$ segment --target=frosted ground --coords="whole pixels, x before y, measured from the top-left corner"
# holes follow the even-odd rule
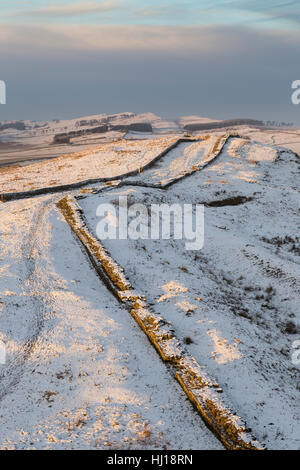
[[[9,126],[15,122],[6,122],[0,123],[0,165],[15,164],[27,164],[35,160],[39,161],[68,154],[83,153],[93,147],[101,146],[105,143],[109,143],[119,141],[123,138],[130,139],[153,139],[158,137],[177,135],[184,135],[186,126],[198,124],[208,124],[208,129],[203,132],[218,133],[217,129],[209,129],[209,126],[221,122],[217,120],[205,117],[193,116],[182,116],[173,120],[167,120],[152,113],[136,114],[128,112],[124,113],[108,115],[100,114],[67,120],[57,120],[39,122],[26,120],[17,122],[21,125],[22,131]],[[239,132],[249,136],[254,140],[259,142],[285,146],[300,154],[300,130],[295,128],[278,128],[256,127],[244,125],[238,125]],[[117,126],[128,126],[135,124],[151,124],[153,133],[128,132],[121,129],[117,130]],[[70,143],[58,144],[54,142],[55,135],[65,133],[76,132],[82,131],[83,135],[72,137]],[[86,133],[90,130],[104,125],[113,126],[108,132]],[[233,130],[232,126],[227,131]],[[1,129],[1,123],[5,128]],[[200,131],[196,134],[204,133]]]
[[[99,280],[56,208],[52,197],[8,204],[1,208],[1,339],[7,343],[8,363],[0,368],[0,412],[1,418],[0,449],[111,449],[178,448],[221,449],[221,445],[207,429],[134,321]]]
[[[205,205],[205,246],[200,252],[186,251],[184,241],[172,240],[104,240],[104,244],[117,262],[124,267],[128,278],[137,290],[144,293],[152,308],[174,327],[176,335],[200,364],[206,364],[222,386],[226,395],[245,418],[251,428],[259,432],[259,439],[274,448],[299,445],[299,371],[291,362],[291,345],[299,333],[300,254],[299,249],[299,218],[300,200],[296,177],[299,172],[299,159],[289,152],[278,153],[274,148],[253,144],[242,139],[232,139],[227,145],[216,163],[172,186],[166,191],[130,186],[125,189],[112,190],[108,193],[85,197],[80,202],[91,228],[95,232],[97,222],[96,209],[100,202],[117,203],[120,196],[128,195],[130,203],[142,203],[148,206],[153,203],[201,203]],[[147,171],[140,176],[140,180],[155,180],[166,173],[164,168]]]
[[[206,160],[220,132],[203,141],[182,144],[159,160],[156,165],[112,187],[93,184],[94,194],[83,193],[86,189],[74,191],[91,231],[95,233],[97,221],[96,210],[99,203],[112,202],[117,209],[119,195],[128,195],[130,203],[200,203],[205,205],[205,246],[200,252],[186,251],[183,240],[128,240],[103,242],[112,257],[121,265],[134,288],[146,295],[148,306],[168,321],[187,351],[216,378],[222,388],[224,401],[242,417],[257,438],[269,448],[299,449],[299,368],[291,362],[292,343],[299,338],[300,249],[299,224],[299,157],[284,147],[283,137],[256,129],[240,128],[241,138],[231,138],[218,158],[208,166],[187,177],[188,172]],[[219,449],[221,445],[206,427],[142,332],[97,276],[55,204],[63,195],[59,193],[0,204],[0,338],[7,346],[7,364],[0,367],[0,449],[136,448],[168,448]],[[177,133],[136,139],[134,135],[89,152],[80,158],[64,157],[1,172],[1,192],[25,191],[37,187],[56,185],[53,181],[71,182],[86,179],[87,163],[92,164],[92,176],[118,176],[132,169],[138,169],[176,139]],[[161,186],[183,176],[187,176],[165,189]],[[57,172],[58,165],[66,165],[61,176]]]

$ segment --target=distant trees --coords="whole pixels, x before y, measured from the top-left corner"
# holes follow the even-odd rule
[[[273,121],[267,120],[269,121],[265,121],[265,125],[271,127],[293,127],[294,125],[294,123],[289,123]]]
[[[8,129],[25,130],[26,130],[26,126],[25,126],[24,122],[20,121],[13,121],[15,122],[10,122],[0,123],[0,131],[2,131]]]
[[[256,126],[261,127],[265,125],[263,121],[256,120],[250,119],[233,119],[231,120],[226,120],[213,122],[201,123],[194,123],[188,124],[184,126],[184,129],[188,131],[199,131],[203,130],[216,129],[226,127],[240,126],[241,125]]]
[[[69,144],[70,142],[70,136],[69,136],[66,134],[62,135],[55,135],[53,140],[53,144]]]

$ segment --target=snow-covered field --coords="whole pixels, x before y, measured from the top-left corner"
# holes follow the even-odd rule
[[[4,164],[27,164],[35,160],[39,161],[63,155],[81,152],[103,144],[118,141],[123,138],[130,139],[152,139],[170,136],[174,134],[183,136],[185,132],[185,127],[192,125],[205,125],[207,130],[193,132],[194,135],[204,134],[208,132],[218,134],[225,131],[213,128],[214,124],[222,124],[222,121],[206,117],[194,116],[183,116],[172,119],[165,119],[152,113],[135,114],[131,112],[116,114],[101,114],[66,120],[37,121],[10,121],[0,122],[0,166]],[[288,127],[270,128],[250,125],[231,127],[227,125],[227,132],[237,129],[245,135],[250,135],[252,139],[260,142],[281,145],[291,149],[300,154],[300,134],[299,129]],[[147,124],[152,127],[152,132],[136,132],[123,127]],[[61,143],[55,142],[55,136],[63,134],[71,135],[70,142]],[[106,133],[103,129],[103,125],[107,127]]]
[[[104,178],[112,178],[124,173],[135,170],[148,163],[170,145],[175,142],[176,138],[172,137],[149,140],[148,139],[142,142],[133,140],[121,140],[116,143],[107,143],[95,149],[79,153],[72,154],[26,166],[26,168],[17,166],[0,168],[0,174],[2,177],[0,183],[0,193],[7,193],[40,189],[44,187],[52,187],[75,183],[91,179]]]
[[[300,160],[289,152],[278,153],[274,148],[250,143],[242,139],[232,139],[214,164],[172,186],[166,191],[131,186],[103,194],[86,196],[80,203],[91,229],[95,233],[97,221],[96,212],[98,205],[104,202],[117,204],[119,197],[127,195],[131,203],[154,204],[205,204],[205,246],[200,252],[186,251],[184,243],[176,240],[104,240],[104,244],[117,262],[125,268],[126,275],[138,292],[144,293],[153,310],[171,323],[177,336],[200,364],[207,366],[222,386],[226,397],[243,416],[260,441],[266,443],[269,448],[299,447],[299,370],[291,362],[292,343],[299,337],[300,251],[299,220],[300,200],[298,180]],[[156,184],[159,173],[164,182],[164,174],[147,170],[139,177],[149,183],[150,177]],[[174,178],[173,164],[165,157],[165,173],[169,170]]]
[[[96,275],[55,206],[55,197],[9,203],[1,207],[1,276],[0,280],[1,336],[7,347],[7,364],[0,366],[0,449],[143,449],[147,448],[222,449],[221,445],[205,426],[144,335]]]
[[[117,180],[115,186],[93,185],[93,193],[84,194],[89,188],[71,192],[77,197],[92,234],[96,231],[98,204],[111,203],[118,209],[118,196],[128,196],[129,203],[156,204],[205,204],[205,244],[201,251],[186,251],[184,240],[104,240],[103,243],[111,255],[123,268],[133,287],[145,295],[150,308],[168,322],[188,353],[216,379],[222,388],[224,402],[242,416],[257,439],[271,449],[299,449],[299,367],[291,362],[292,343],[300,337],[300,196],[299,179],[300,159],[294,153],[282,149],[286,135],[244,128],[239,129],[240,138],[230,138],[218,158],[205,166],[221,132],[199,141],[182,143],[159,160],[155,165],[130,178]],[[142,448],[215,449],[222,447],[197,414],[179,386],[127,311],[114,297],[98,277],[56,206],[62,195],[56,194],[0,204],[0,338],[7,346],[7,364],[0,366],[0,448],[17,448],[62,449],[79,448],[138,449]],[[142,167],[178,138],[173,132],[167,136],[114,142],[93,150],[19,168],[1,168],[0,194],[72,183],[92,178],[115,177]]]

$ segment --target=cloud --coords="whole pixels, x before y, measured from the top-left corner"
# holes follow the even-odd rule
[[[139,18],[165,18],[169,20],[180,19],[184,18],[188,20],[191,12],[191,8],[183,5],[181,6],[174,4],[170,4],[172,5],[167,4],[167,5],[160,6],[156,8],[153,6],[149,5],[142,8],[133,9],[133,15]],[[198,7],[192,9],[198,11],[200,11]]]
[[[153,8],[149,3],[146,7],[135,10],[135,15],[140,18],[153,19],[160,18],[164,18],[167,22],[173,19],[182,20],[188,22],[199,22],[203,24],[214,24],[249,25],[262,27],[266,24],[270,27],[277,28],[279,24],[289,27],[294,27],[298,25],[300,18],[299,0],[288,0],[284,1],[270,0],[231,0],[203,0],[200,2],[198,0],[179,5],[175,2],[165,4],[157,8]]]
[[[134,12],[137,17],[140,18],[149,18],[162,17],[166,15],[167,11],[167,9],[165,8],[142,8],[144,9],[139,9]],[[173,16],[173,12],[172,10],[172,14]],[[167,13],[170,14],[170,13],[171,12]]]
[[[188,54],[194,51],[206,55],[213,54],[217,56],[226,54],[226,50],[232,53],[240,47],[235,35],[231,29],[206,26],[156,26],[134,25],[126,26],[104,25],[1,25],[0,34],[0,51],[10,50],[10,53],[25,51],[29,56],[50,51],[59,55],[68,51],[78,53],[85,51],[154,51],[158,53],[165,52],[177,54]]]
[[[1,79],[5,80],[9,89],[8,103],[3,109],[2,119],[57,117],[95,114],[102,112],[112,113],[127,110],[135,112],[150,111],[174,117],[184,114],[197,114],[220,118],[245,117],[291,121],[300,119],[299,108],[291,105],[291,83],[299,77],[299,67],[296,59],[299,55],[300,31],[266,31],[235,27],[213,26],[174,27],[134,26],[49,25],[45,26],[13,25],[2,25],[0,31]]]
[[[14,12],[14,16],[31,17],[43,17],[48,18],[52,17],[56,18],[63,17],[76,16],[80,16],[88,14],[92,14],[110,11],[120,8],[120,2],[117,0],[108,0],[100,3],[93,1],[88,1],[76,3],[66,4],[67,5],[56,4],[52,6],[41,8],[26,10],[22,10],[15,13]]]
[[[250,18],[248,22],[247,19],[243,24],[258,24],[266,22],[276,22],[277,25],[279,20],[286,20],[292,24],[298,24],[300,20],[299,0],[264,0],[263,2],[260,0],[216,0],[208,6],[206,11],[212,10],[216,8],[220,8],[224,10],[241,13],[244,12],[249,14],[254,13],[255,17]]]
[[[188,23],[216,24],[220,25],[225,24],[230,25],[249,25],[261,27],[266,25],[275,29],[280,24],[286,28],[298,26],[300,14],[299,0],[264,0],[263,2],[260,0],[202,0],[201,2],[194,0],[180,4],[173,0],[172,2],[168,1],[156,8],[148,2],[141,8],[135,10],[134,13],[138,18],[150,20],[164,19],[168,23],[175,20]]]
[[[100,22],[116,24],[133,25],[137,24],[168,25],[229,25],[254,27],[258,29],[272,29],[283,28],[287,30],[299,28],[300,14],[299,0],[239,0],[188,0],[181,2],[174,0],[166,0],[162,1],[156,0],[75,0],[47,1],[47,6],[32,6],[42,2],[23,2],[22,8],[16,0],[12,0],[1,8],[1,14],[0,23],[11,22],[25,23],[32,22],[49,24],[67,22],[72,25],[77,22],[96,25]]]

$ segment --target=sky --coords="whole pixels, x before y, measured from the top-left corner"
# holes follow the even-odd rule
[[[291,104],[291,83],[300,78],[300,2],[289,0],[167,0],[80,0],[64,1],[34,0],[28,1],[0,0],[0,79],[7,83],[7,105],[0,105],[0,120],[69,118],[102,113],[131,112],[153,112],[168,118],[191,114],[221,119],[243,117],[300,123],[300,107]]]

